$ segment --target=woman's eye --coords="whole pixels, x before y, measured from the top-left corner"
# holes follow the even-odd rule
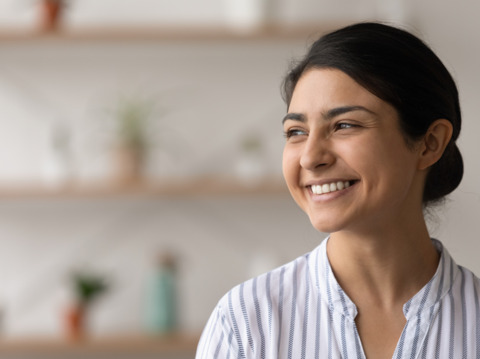
[[[284,137],[288,139],[292,137],[306,135],[306,132],[302,130],[298,129],[292,129],[284,132]]]
[[[335,129],[338,130],[348,129],[353,128],[358,126],[350,123],[342,122],[340,122],[335,125]]]

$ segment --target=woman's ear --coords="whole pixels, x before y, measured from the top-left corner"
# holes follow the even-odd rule
[[[451,122],[445,119],[438,119],[431,124],[424,137],[421,141],[421,149],[418,167],[421,170],[429,168],[440,159],[452,136],[453,128]]]

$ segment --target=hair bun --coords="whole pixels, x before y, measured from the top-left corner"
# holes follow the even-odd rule
[[[463,165],[463,159],[459,149],[455,142],[450,142],[440,160],[432,166],[427,176],[424,193],[424,203],[437,201],[454,191],[460,183],[463,177],[464,168]]]

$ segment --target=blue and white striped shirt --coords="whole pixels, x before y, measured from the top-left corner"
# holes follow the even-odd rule
[[[277,358],[309,359],[314,358],[349,358],[353,359],[366,358],[354,321],[358,310],[336,281],[327,257],[325,240],[315,250],[279,268],[248,281],[234,288],[219,301],[204,330],[197,351],[196,359]],[[407,321],[393,356],[396,359],[432,358],[465,359],[480,358],[480,332],[479,279],[470,271],[456,264],[441,243],[433,240],[442,256],[435,275],[418,293],[405,304],[403,310]]]

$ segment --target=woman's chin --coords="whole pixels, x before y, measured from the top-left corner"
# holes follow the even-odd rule
[[[313,227],[318,231],[324,233],[331,233],[339,231],[342,227],[338,222],[324,218],[312,218],[310,215],[310,221]]]

